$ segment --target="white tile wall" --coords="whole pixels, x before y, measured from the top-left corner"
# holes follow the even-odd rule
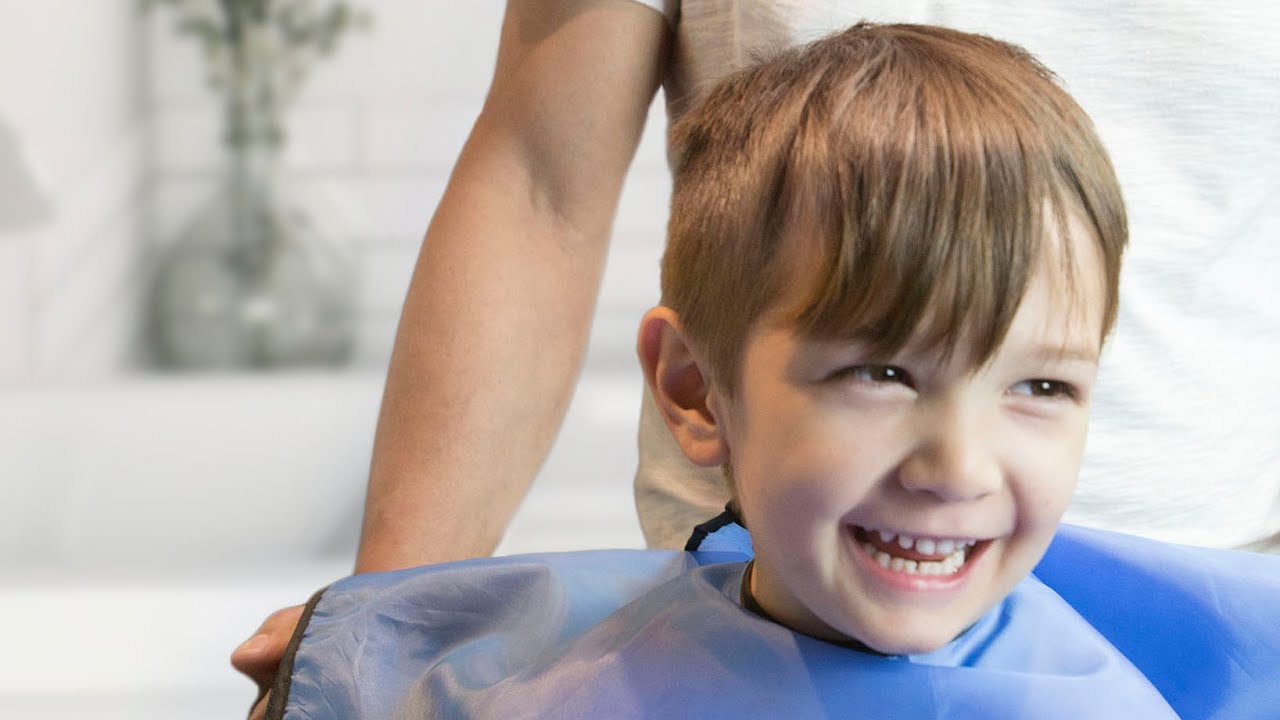
[[[175,37],[163,13],[138,22],[135,0],[6,2],[0,29],[0,122],[17,136],[53,209],[47,223],[0,233],[0,382],[78,378],[127,368],[136,338],[147,267],[142,251],[176,236],[214,189],[219,161],[219,107],[203,85],[200,59],[191,44]],[[421,238],[486,90],[494,62],[502,5],[501,1],[363,0],[374,16],[373,31],[346,44],[336,59],[318,67],[291,114],[285,176],[296,199],[358,250],[363,278],[357,364],[376,369],[386,362],[402,300]],[[191,582],[151,576],[12,577],[0,589],[0,618],[15,618],[21,627],[1,627],[0,676],[0,717],[228,717],[242,711],[251,695],[248,682],[227,670],[227,652],[271,609],[302,600],[308,590],[347,570],[347,555],[335,566],[274,565],[259,576],[217,577],[199,563],[190,567]],[[256,443],[285,454],[283,435],[256,433],[239,442],[215,423],[213,432],[185,432],[180,422],[211,423],[210,400],[193,393],[167,400],[179,408],[156,420],[171,436],[129,422],[140,406],[137,387],[114,382],[65,385],[66,409],[37,431],[28,411],[15,416],[16,426],[47,444],[32,448],[30,482],[9,490],[48,512],[67,510],[67,520],[34,525],[127,561],[130,543],[175,553],[189,548],[199,533],[230,532],[244,525],[244,505],[210,502],[208,494],[228,485],[195,481],[183,473],[157,472],[155,455],[192,463],[208,455],[253,465]],[[589,381],[579,390],[560,441],[502,549],[514,551],[641,543],[629,503],[637,393],[632,346],[638,315],[657,297],[657,271],[668,193],[659,102],[624,192],[588,362]],[[275,526],[270,495],[314,474],[264,460],[261,471],[233,473],[261,502],[252,506]],[[141,536],[134,522],[113,533],[105,524],[116,510],[148,513],[151,520],[188,523]],[[330,502],[350,518],[329,523],[354,532],[359,503],[321,483],[309,497]],[[295,423],[286,426],[307,451],[288,455],[300,463],[323,461],[309,434]],[[321,402],[337,383],[327,374],[287,403]],[[181,492],[199,501],[202,513],[165,516]],[[96,386],[111,398],[99,408],[119,426],[84,412]],[[75,435],[77,422],[114,435],[111,442],[87,443]],[[95,448],[118,462],[121,473],[108,477],[93,456]],[[11,545],[33,547],[43,539],[9,528]],[[382,375],[371,371],[363,376],[375,405]],[[32,389],[33,401],[58,400],[58,387]],[[358,495],[364,473],[361,459],[347,476]],[[76,480],[69,493],[49,481],[60,472]],[[234,407],[235,395],[214,384],[209,393]],[[154,474],[154,488],[127,470],[133,466]],[[330,442],[325,450],[350,455],[359,449]],[[3,388],[7,408],[24,388]],[[170,546],[155,546],[152,537],[182,538]],[[344,410],[328,415],[349,423],[354,416]],[[207,551],[226,551],[226,542],[210,542]],[[260,403],[265,392],[250,387],[247,394]]]
[[[138,250],[140,232],[135,203],[131,200],[116,214],[90,230],[91,238],[81,250],[57,268],[56,279],[35,295],[33,360],[39,378],[65,380],[119,371],[131,365],[139,331],[138,314],[140,291],[145,281]]]
[[[0,229],[0,382],[113,373],[127,364],[136,328],[135,286],[143,163],[143,115],[138,97],[139,25],[133,0],[68,0],[58,3],[6,3],[0,30],[0,121],[16,149],[7,174],[24,177],[44,207],[43,218],[19,228]]]
[[[30,356],[32,344],[31,335],[33,331],[30,304],[30,266],[28,245],[17,240],[0,238],[0,381],[21,377],[28,369],[31,363]]]

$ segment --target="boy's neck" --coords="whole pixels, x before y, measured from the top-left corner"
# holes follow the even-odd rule
[[[745,609],[768,621],[786,627],[786,625],[769,614],[756,600],[750,589],[750,583],[754,568],[755,559],[748,562],[743,574],[740,591],[740,602]],[[841,641],[822,639],[822,641],[838,646],[881,657],[891,657],[893,656],[878,651],[852,638],[848,638]]]

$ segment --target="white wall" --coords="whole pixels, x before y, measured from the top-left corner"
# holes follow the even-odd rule
[[[494,61],[502,7],[501,1],[364,0],[374,19],[370,33],[348,37],[337,58],[316,67],[290,118],[285,178],[308,210],[337,227],[357,251],[362,277],[360,343],[355,372],[297,376],[122,378],[136,370],[149,252],[174,237],[210,194],[220,166],[218,102],[204,86],[200,58],[191,42],[175,36],[167,12],[139,19],[135,0],[0,0],[0,460],[6,547],[0,559],[0,717],[236,717],[252,697],[249,682],[229,670],[226,655],[267,614],[349,570],[382,372],[418,245],[485,92]],[[668,192],[659,103],[623,201],[585,376],[558,444],[502,547],[504,552],[641,544],[629,498],[639,380],[631,345],[640,312],[655,299]]]
[[[0,0],[0,227],[11,213],[36,219],[0,231],[0,518],[7,518],[0,559],[0,718],[236,718],[253,695],[248,681],[230,672],[226,655],[270,610],[295,602],[350,568],[381,377],[417,247],[488,84],[500,29],[501,1],[364,0],[375,21],[368,35],[348,37],[337,59],[318,66],[291,116],[286,179],[317,217],[340,226],[362,262],[361,340],[355,372],[244,376],[134,377],[140,312],[149,251],[171,239],[212,190],[220,162],[218,104],[203,85],[200,59],[191,43],[174,36],[165,12],[139,21],[134,0]],[[587,369],[557,446],[502,546],[504,552],[640,545],[630,497],[630,475],[635,462],[634,425],[640,384],[631,345],[640,312],[655,299],[668,192],[659,103],[623,199]],[[13,177],[36,187],[42,197],[4,205]]]
[[[0,243],[0,383],[57,377],[82,377],[115,372],[128,365],[135,346],[136,291],[140,282],[140,264],[137,253],[144,170],[145,122],[139,92],[140,34],[133,0],[62,0],[58,2],[4,1],[0,26]]]

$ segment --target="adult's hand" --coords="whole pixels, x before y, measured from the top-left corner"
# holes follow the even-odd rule
[[[264,717],[270,690],[287,646],[301,617],[304,606],[298,605],[279,610],[271,614],[251,637],[233,651],[231,661],[234,668],[251,679],[258,686],[258,693],[249,715],[250,720],[257,720]]]

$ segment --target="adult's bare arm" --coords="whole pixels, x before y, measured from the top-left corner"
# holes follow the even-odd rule
[[[491,553],[552,443],[579,372],[622,180],[634,152],[666,58],[667,29],[661,15],[630,0],[509,0],[505,14],[495,74],[486,103],[461,154],[423,242],[400,323],[379,418],[357,572],[368,572]],[[252,715],[262,716],[268,688],[302,608],[277,611],[232,655],[232,663],[260,687]]]
[[[579,372],[623,177],[633,155],[666,58],[666,25],[660,14],[628,0],[509,0],[504,20],[496,71],[487,100],[463,150],[425,238],[400,321],[377,430],[357,571],[372,571],[487,554],[493,550],[555,438]]]

